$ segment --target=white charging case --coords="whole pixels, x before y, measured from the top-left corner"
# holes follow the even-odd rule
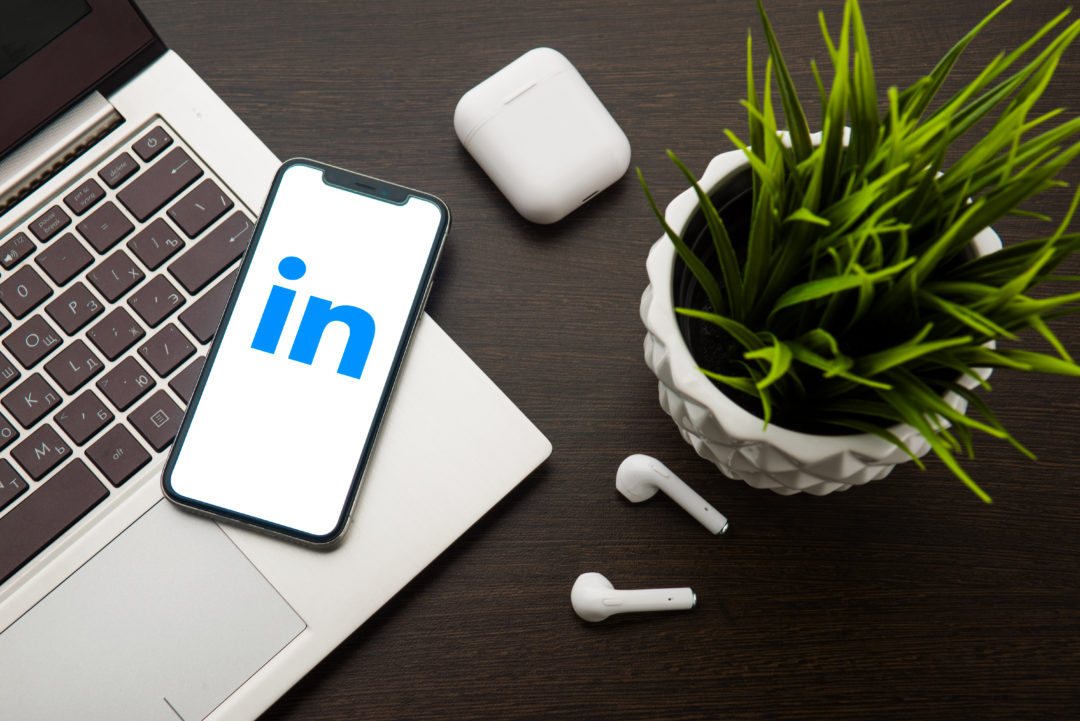
[[[458,139],[519,213],[532,222],[544,224],[556,222],[623,176],[630,162],[630,145],[624,133],[573,65],[560,52],[541,47],[529,51],[464,94],[456,106],[454,124]]]

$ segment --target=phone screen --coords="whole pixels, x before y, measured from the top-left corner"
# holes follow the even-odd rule
[[[314,542],[332,541],[344,528],[370,448],[411,331],[421,308],[449,218],[445,206],[434,197],[307,161],[289,161],[278,173],[199,384],[166,467],[163,483],[167,495],[181,503]]]

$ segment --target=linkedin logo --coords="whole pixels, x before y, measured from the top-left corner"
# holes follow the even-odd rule
[[[288,356],[292,360],[311,365],[326,327],[333,322],[343,322],[349,329],[348,339],[337,369],[337,373],[355,378],[361,377],[373,340],[375,325],[371,315],[359,307],[347,305],[335,305],[329,300],[311,295],[306,306]],[[271,354],[275,354],[297,291],[274,284],[271,290],[251,344],[252,348]],[[299,257],[288,256],[279,263],[278,270],[283,279],[294,281],[300,279],[306,272],[306,265]]]

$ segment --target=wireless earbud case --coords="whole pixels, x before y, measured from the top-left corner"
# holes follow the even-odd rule
[[[534,223],[548,224],[559,220],[623,176],[630,163],[630,145],[624,133],[576,69],[561,53],[549,48],[532,49],[466,93],[457,104],[454,119],[455,131],[463,145],[520,214]]]

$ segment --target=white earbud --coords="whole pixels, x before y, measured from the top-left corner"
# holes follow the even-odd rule
[[[636,590],[616,590],[608,579],[599,573],[590,572],[579,575],[572,589],[571,596],[572,606],[579,617],[586,621],[595,622],[601,621],[614,614],[634,612],[681,610],[693,608],[696,603],[696,596],[691,588],[644,589]]]
[[[616,488],[631,502],[638,503],[651,498],[657,491],[661,490],[714,534],[724,534],[728,528],[728,522],[725,516],[714,508],[698,494],[655,458],[640,453],[628,457],[621,463],[616,476]]]

